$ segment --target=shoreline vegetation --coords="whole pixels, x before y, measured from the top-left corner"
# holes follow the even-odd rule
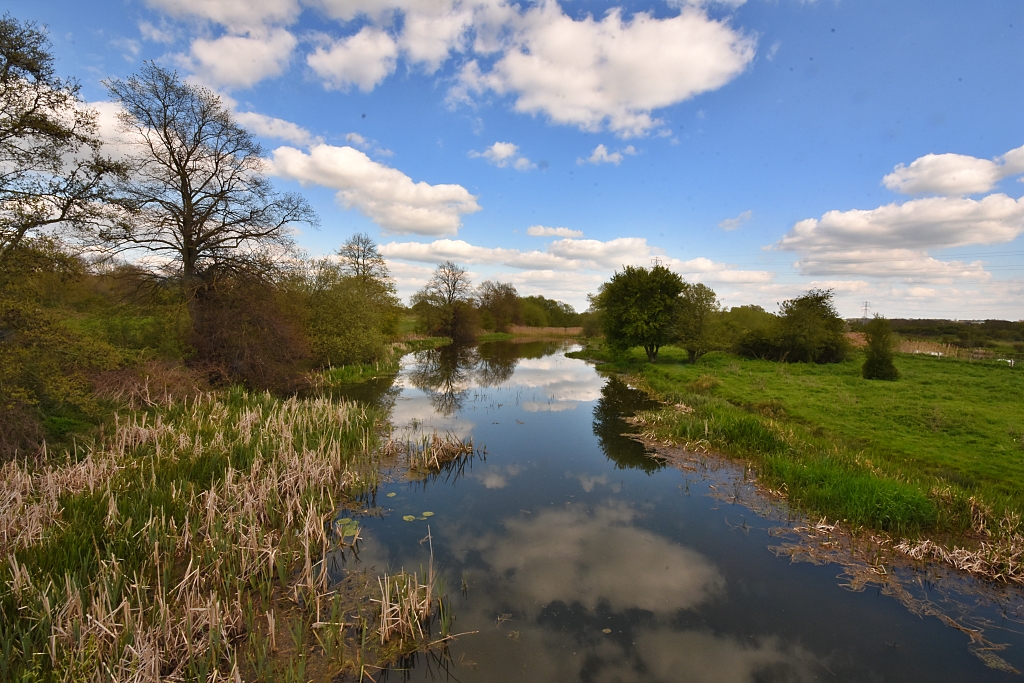
[[[11,460],[0,471],[0,549],[9,560],[0,599],[0,680],[215,680],[302,681],[346,676],[360,681],[410,653],[443,646],[451,637],[452,616],[432,562],[415,573],[400,572],[378,576],[344,566],[361,539],[357,514],[370,512],[377,488],[391,470],[422,479],[473,453],[473,444],[435,435],[416,444],[390,440],[386,412],[324,395],[284,398],[234,387],[144,409],[117,413],[109,430],[63,454],[50,453],[45,463]]]
[[[838,364],[780,363],[715,351],[690,364],[683,349],[665,347],[658,362],[650,364],[639,350],[620,352],[596,340],[569,356],[598,362],[600,370],[619,374],[663,404],[659,409],[639,413],[630,420],[639,431],[638,437],[654,449],[678,448],[697,453],[712,453],[736,459],[750,468],[768,494],[785,499],[790,506],[826,523],[884,534],[896,551],[914,560],[938,561],[987,580],[1024,585],[1024,463],[1024,423],[1014,407],[1024,403],[1024,389],[1016,370],[1004,364],[907,354],[896,356],[901,382],[865,382],[860,378],[861,352],[853,351],[849,359]]]

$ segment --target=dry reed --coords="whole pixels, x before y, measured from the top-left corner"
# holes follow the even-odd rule
[[[77,681],[239,680],[238,641],[247,633],[246,616],[254,594],[267,611],[274,588],[310,614],[319,614],[330,592],[323,557],[345,540],[329,533],[327,522],[343,494],[374,485],[379,469],[375,416],[357,404],[323,398],[276,400],[269,396],[234,392],[230,395],[203,395],[176,410],[132,414],[118,421],[110,437],[64,464],[33,467],[27,462],[8,462],[0,471],[0,549],[8,559],[2,599],[18,615],[0,630],[5,652],[4,673],[25,675]],[[69,570],[55,577],[17,558],[19,552],[43,545],[63,529],[62,501],[85,492],[105,498],[108,511],[101,532],[112,538],[126,538],[150,551],[129,570],[117,555],[96,548],[97,571],[87,574]],[[214,457],[242,462],[229,465],[205,488],[174,482],[158,484],[158,473]],[[167,507],[149,506],[148,520],[126,518],[120,502],[143,488],[167,496]]]

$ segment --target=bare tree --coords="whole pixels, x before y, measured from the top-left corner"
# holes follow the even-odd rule
[[[20,23],[6,13],[0,20],[0,263],[28,237],[41,229],[55,227],[87,228],[99,222],[105,202],[112,197],[113,189],[108,180],[124,173],[125,165],[100,155],[100,142],[96,134],[95,112],[86,109],[79,97],[79,85],[55,76],[49,42],[44,32],[32,23]]]
[[[122,105],[121,124],[134,140],[131,178],[121,185],[123,193],[132,203],[132,209],[107,234],[122,250],[138,249],[166,259],[173,274],[181,278],[187,297],[212,273],[254,270],[269,250],[291,247],[290,226],[297,223],[316,224],[315,214],[300,194],[275,192],[266,177],[263,150],[247,130],[238,125],[216,94],[205,88],[181,82],[176,73],[147,62],[138,75],[104,82],[114,99]]]
[[[413,308],[426,331],[445,335],[457,339],[469,339],[474,336],[477,323],[477,314],[472,302],[472,283],[465,269],[450,261],[440,264],[424,288],[412,297]]]
[[[343,244],[337,252],[341,259],[342,270],[347,275],[353,276],[365,281],[371,280],[388,281],[390,277],[385,260],[380,254],[374,241],[366,233],[356,233]]]
[[[446,306],[451,306],[460,301],[469,301],[472,290],[472,284],[466,270],[451,261],[447,261],[439,265],[423,290],[432,298],[442,303]]]

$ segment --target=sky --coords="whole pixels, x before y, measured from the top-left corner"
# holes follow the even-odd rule
[[[146,59],[176,70],[183,79],[213,89],[267,151],[267,173],[281,190],[303,192],[320,217],[319,228],[301,228],[295,239],[309,255],[328,256],[354,232],[367,232],[380,246],[404,298],[423,286],[437,264],[450,259],[467,268],[474,280],[511,281],[522,295],[542,294],[587,309],[587,296],[624,265],[664,264],[691,281],[712,286],[725,306],[756,304],[770,310],[812,288],[832,288],[840,315],[967,319],[1024,319],[1024,3],[1012,0],[979,3],[875,0],[675,0],[663,2],[452,0],[7,0],[10,15],[47,26],[59,74],[80,80],[83,97],[98,110],[103,133],[112,135],[116,112],[102,81],[136,73]]]

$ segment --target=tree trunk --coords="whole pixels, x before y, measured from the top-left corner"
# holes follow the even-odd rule
[[[644,348],[648,358],[649,362],[653,363],[656,362],[659,346],[655,345],[645,345]]]

